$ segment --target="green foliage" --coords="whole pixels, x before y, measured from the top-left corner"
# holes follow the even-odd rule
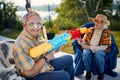
[[[14,29],[21,30],[23,29],[22,23],[23,24],[21,20],[18,19],[20,18],[16,18],[16,22],[14,28]]]
[[[47,33],[56,33],[54,34],[58,33],[58,29],[53,27],[47,29]]]
[[[73,27],[77,27],[85,23],[90,21],[89,18],[91,17],[95,17],[97,13],[98,14],[99,13],[104,14],[109,17],[107,18],[110,20],[112,20],[113,16],[112,18],[112,8],[113,0],[81,0],[81,3],[80,0],[63,0],[63,1],[60,5],[60,7],[56,9],[56,11],[58,14],[58,16],[56,20],[55,19],[55,23],[59,25],[60,27],[60,29],[67,29]]]
[[[59,25],[61,30],[64,30],[69,29],[74,27],[79,26],[79,24],[71,21],[67,19],[63,18],[59,18],[59,20],[55,20],[54,24],[55,23]],[[60,22],[61,21],[63,22]]]
[[[119,9],[118,8],[116,14],[117,15],[112,15],[113,0],[81,0],[81,3],[80,1],[79,3],[80,0],[64,0],[61,4],[59,8],[56,9],[57,14],[58,12],[58,16],[57,19],[53,22],[59,25],[60,27],[60,29],[68,29],[73,27],[77,27],[87,22],[89,22],[89,17],[95,17],[96,15],[96,14],[100,13],[106,15],[111,22],[110,30],[120,30],[119,23],[120,17],[119,19],[120,15]],[[118,26],[119,27],[114,27],[114,26]],[[118,7],[119,8],[119,4]]]
[[[0,2],[0,27],[1,25],[0,29],[9,28],[15,29],[18,25],[18,27],[23,25],[21,23],[19,20],[16,15],[16,12],[18,7],[13,4],[15,3],[10,2],[6,2],[4,3]]]
[[[22,31],[20,30],[13,29],[12,32],[11,32],[8,34],[2,34],[2,36],[7,36],[5,37],[16,39],[20,33]],[[1,36],[1,32],[0,34]]]
[[[59,26],[57,24],[53,24],[55,23],[51,20],[46,22],[45,21],[45,25],[47,33],[56,33],[54,34],[58,33],[59,29]]]
[[[47,28],[52,27],[54,23],[53,22],[51,19],[50,21],[46,21],[44,24]]]
[[[0,29],[3,29],[4,27],[4,20],[3,15],[3,11],[0,7]]]
[[[59,28],[66,29],[73,27],[77,27],[81,24],[83,24],[87,19],[84,13],[81,8],[79,0],[64,0],[61,4],[59,8],[56,9],[56,11],[58,14],[58,16],[56,20],[55,19],[55,23],[59,25],[61,27]]]
[[[120,31],[112,31],[113,36],[114,35],[116,43],[118,47],[119,52],[118,57],[120,57]]]
[[[113,0],[84,0],[84,1],[86,5],[86,9],[88,13],[89,16],[91,17],[95,17],[97,13],[98,14],[99,13],[104,14],[110,17],[112,14],[112,8]]]
[[[115,31],[120,31],[120,21],[111,21],[111,25],[109,27],[110,30]]]

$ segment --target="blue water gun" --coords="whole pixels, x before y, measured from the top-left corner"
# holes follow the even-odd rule
[[[41,44],[36,47],[32,48],[30,51],[30,56],[34,58],[38,57],[44,54],[45,53],[49,52],[53,50],[57,50],[60,46],[65,45],[68,41],[72,39],[76,39],[76,38],[81,36],[83,34],[87,32],[87,28],[72,28],[74,29],[67,30],[63,33],[57,36],[56,36],[52,39],[48,41],[47,41],[43,44]]]

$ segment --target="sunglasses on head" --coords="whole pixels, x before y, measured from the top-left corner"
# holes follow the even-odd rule
[[[34,28],[42,28],[43,27],[43,23],[42,22],[38,20],[39,21],[31,20],[27,22],[26,22],[29,28],[33,29]]]
[[[94,21],[95,23],[102,24],[103,22],[104,21],[100,20],[95,19]]]

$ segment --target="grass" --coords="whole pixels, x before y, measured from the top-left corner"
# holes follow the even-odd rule
[[[4,34],[3,35],[1,30],[0,33],[0,35],[5,36],[11,38],[16,39],[20,33],[20,31],[18,30],[12,30],[12,32]]]
[[[72,41],[69,41],[64,47],[62,51],[68,53],[74,54],[73,48],[72,45]]]
[[[118,47],[119,51],[118,57],[120,57],[120,31],[111,31],[114,36],[116,43]]]
[[[72,41],[69,41],[65,46],[62,51],[69,53],[74,54],[74,52],[72,46]],[[120,31],[111,31],[111,32],[114,36],[116,43],[118,46],[119,50],[120,51]],[[119,58],[120,56],[120,52],[119,53],[118,56]],[[58,32],[60,33],[64,32],[62,31]]]
[[[14,30],[10,33],[9,34],[3,34],[3,35],[0,33],[0,35],[5,36],[10,38],[16,39],[18,35],[20,34],[20,31],[17,30]],[[65,46],[62,51],[69,53],[74,54],[73,48],[72,48],[72,41],[68,41],[68,43]],[[120,31],[111,31],[114,36],[116,43],[117,44],[120,51]],[[65,32],[64,31],[59,31],[59,33]],[[120,57],[120,52],[119,52],[118,57]],[[0,31],[1,32],[1,31]]]
[[[111,32],[114,36],[116,43],[118,47],[119,51],[118,57],[120,57],[120,31],[111,31]],[[65,46],[63,49],[63,51],[73,54],[74,54],[74,52],[71,44],[72,42],[73,41],[69,41]]]

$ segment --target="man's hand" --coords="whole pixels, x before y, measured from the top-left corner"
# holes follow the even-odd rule
[[[50,60],[54,58],[54,54],[57,52],[54,51],[52,51],[48,53],[44,56],[49,60]]]
[[[53,58],[54,58],[54,54],[57,52],[62,51],[62,48],[65,46],[60,46],[57,50],[50,52],[45,55],[45,57],[49,60]]]
[[[62,50],[64,46],[63,45],[59,47],[56,51],[57,52],[62,51]]]

